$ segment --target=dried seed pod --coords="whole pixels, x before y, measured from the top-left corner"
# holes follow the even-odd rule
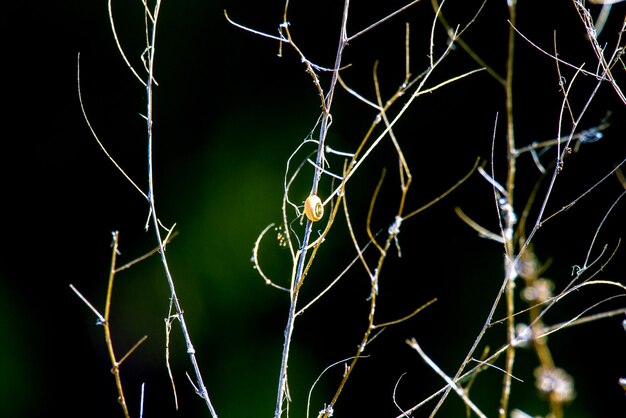
[[[320,198],[316,195],[311,195],[305,200],[304,210],[306,217],[313,222],[317,222],[323,217],[324,209],[323,204]]]

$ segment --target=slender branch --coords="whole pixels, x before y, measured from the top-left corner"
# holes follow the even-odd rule
[[[507,315],[507,341],[509,345],[506,354],[506,362],[503,386],[500,402],[499,417],[504,418],[508,415],[508,407],[511,389],[513,368],[515,357],[515,346],[511,343],[515,340],[514,307],[514,281],[517,276],[516,265],[513,261],[515,250],[515,245],[512,232],[517,221],[514,211],[514,195],[517,157],[514,126],[513,95],[513,84],[515,49],[515,33],[514,27],[516,23],[516,1],[508,1],[509,9],[510,24],[508,36],[508,54],[506,68],[505,85],[507,125],[507,167],[508,165],[506,184],[507,199],[506,204],[502,209],[505,226],[503,235],[505,239],[505,266],[506,282],[505,295]]]
[[[196,389],[199,396],[203,398],[213,418],[217,418],[217,414],[213,406],[205,386],[195,354],[195,352],[179,300],[177,296],[173,278],[170,271],[165,251],[165,243],[161,236],[160,225],[157,214],[155,201],[153,147],[153,80],[156,46],[156,41],[157,25],[161,3],[161,0],[157,0],[155,6],[153,14],[153,22],[151,30],[150,44],[148,46],[148,78],[146,83],[147,101],[146,118],[147,122],[148,150],[148,195],[152,220],[155,234],[158,243],[161,260],[170,290],[171,296],[182,331],[187,349],[194,371],[196,377],[197,385]]]
[[[285,337],[281,362],[276,406],[275,411],[275,418],[281,417],[283,412],[283,406],[286,396],[288,359],[295,321],[299,289],[304,278],[307,250],[313,225],[312,220],[307,220],[306,226],[299,253],[298,252],[294,279],[292,283],[290,307],[286,327],[284,333]],[[322,104],[322,113],[314,176],[312,181],[311,194],[315,196],[318,192],[319,182],[321,178],[324,158],[325,142],[331,120],[330,110],[332,106],[335,87],[337,83],[339,70],[344,49],[347,44],[347,23],[350,0],[345,0],[344,5],[339,39],[333,74],[327,96],[322,96],[322,91],[312,69],[310,71],[316,83]]]

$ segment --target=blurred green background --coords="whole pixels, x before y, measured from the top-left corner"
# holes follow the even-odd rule
[[[68,288],[73,283],[101,312],[104,307],[113,231],[120,231],[120,264],[131,260],[155,247],[152,231],[144,232],[148,206],[101,152],[81,115],[77,90],[77,65],[79,52],[82,97],[92,125],[115,159],[145,191],[146,183],[145,90],[130,73],[116,49],[108,21],[106,2],[65,1],[61,2],[13,2],[0,12],[4,109],[2,138],[3,232],[0,272],[0,416],[121,416],[101,327],[92,313]],[[235,21],[274,34],[283,14],[283,4],[251,1],[163,1],[158,28],[155,106],[155,193],[160,219],[180,232],[168,249],[170,264],[210,395],[221,417],[273,416],[287,302],[286,294],[265,285],[250,263],[254,241],[267,224],[280,222],[286,160],[316,124],[320,102],[299,58],[291,50],[277,58],[278,44],[229,26],[223,15],[224,8]],[[402,259],[393,249],[383,270],[378,308],[379,322],[399,318],[436,296],[438,303],[401,326],[388,329],[371,344],[335,408],[337,417],[400,415],[393,399],[395,383],[405,373],[395,393],[399,404],[408,409],[444,384],[403,341],[414,336],[447,373],[453,374],[482,326],[502,279],[501,246],[479,238],[454,215],[453,207],[462,206],[474,219],[495,230],[497,221],[491,188],[476,175],[459,190],[438,205],[401,225]],[[484,72],[418,100],[396,129],[415,180],[406,206],[416,209],[449,187],[468,171],[477,157],[490,158],[494,122],[499,112],[495,155],[504,157],[504,98],[500,86]],[[170,296],[160,262],[154,257],[118,275],[114,290],[111,324],[118,357],[145,334],[149,339],[122,365],[122,376],[132,415],[138,417],[140,385],[146,382],[144,416],[209,416],[185,375],[191,369],[178,327],[171,335],[171,360],[179,401],[177,412],[165,364],[165,319]],[[289,369],[293,417],[305,417],[308,389],[326,366],[354,354],[367,320],[369,280],[362,267],[355,267],[333,292],[298,320]],[[549,338],[556,362],[575,378],[577,398],[565,411],[571,417],[624,416],[626,398],[615,382],[626,373],[624,357],[626,337],[619,317],[563,331]],[[411,56],[414,75],[426,68],[433,9],[425,2],[354,41],[346,51],[344,77],[358,92],[373,100],[372,65],[378,59],[382,93],[389,96],[404,79],[404,22],[411,21]],[[539,231],[534,246],[540,260],[554,262],[547,274],[561,290],[569,281],[572,265],[582,264],[598,224],[621,190],[613,178],[590,197]],[[555,137],[561,100],[554,63],[520,39],[516,67],[516,128],[520,145]],[[614,111],[605,139],[572,156],[548,207],[552,213],[581,194],[624,158],[624,106],[607,85],[601,89],[580,126],[595,126],[608,110]],[[546,3],[519,2],[518,28],[549,50],[557,30],[561,55],[578,63],[595,61],[570,1]],[[383,169],[388,171],[372,228],[386,230],[391,223],[399,194],[397,160],[391,144],[385,142],[352,182],[346,196],[362,243],[367,206]],[[289,19],[295,40],[310,60],[326,68],[333,65],[342,2],[291,2]],[[466,38],[500,73],[504,69],[507,17],[505,2],[489,2]],[[329,143],[338,150],[354,150],[376,114],[338,88]],[[356,255],[341,218],[317,259],[301,298],[309,301]],[[113,2],[117,30],[127,53],[138,67],[145,40],[141,2]],[[511,405],[539,416],[549,407],[535,392],[532,374],[536,361],[532,352],[519,351]],[[261,265],[280,284],[287,285],[291,267],[288,249],[278,246],[273,230],[262,243]],[[565,320],[616,291],[597,289],[575,294],[545,318],[550,324]],[[502,376],[496,370],[483,373],[470,394],[476,403],[495,417]],[[353,4],[349,29],[353,33],[405,4],[395,1]],[[605,243],[612,250],[625,230],[623,201],[604,224],[593,254]],[[314,390],[310,415],[315,415],[333,395],[344,366],[327,371]],[[434,76],[432,83],[478,67],[457,49]],[[520,161],[519,206],[539,175],[530,159]],[[450,22],[466,22],[479,2],[446,2]],[[624,282],[624,253],[622,248],[597,278]],[[588,76],[571,98],[574,110],[580,111],[596,81]],[[625,8],[617,5],[605,31],[606,41],[614,42]],[[441,416],[464,416],[464,405],[451,395]],[[305,200],[309,186],[303,179],[292,190],[293,201]],[[486,337],[493,350],[503,341],[503,329],[495,328]],[[625,307],[621,298],[593,312]],[[340,173],[342,161],[333,159],[331,169]],[[505,159],[496,161],[499,174],[505,168]],[[431,404],[415,416],[428,415]],[[312,149],[298,153],[298,162]]]

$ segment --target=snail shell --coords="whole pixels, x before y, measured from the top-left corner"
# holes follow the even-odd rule
[[[304,211],[306,216],[310,221],[315,222],[319,221],[323,217],[324,211],[324,207],[322,202],[320,198],[316,195],[310,195],[306,200],[304,206]]]

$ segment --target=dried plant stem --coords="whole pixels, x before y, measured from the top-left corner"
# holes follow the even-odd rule
[[[111,362],[113,366],[111,370],[115,378],[119,396],[118,400],[124,412],[126,418],[130,417],[124,394],[119,370],[120,362],[117,361],[113,347],[109,319],[113,285],[114,281],[116,260],[118,249],[118,241],[119,235],[116,230],[114,236],[111,260],[111,265],[108,283],[103,326],[105,335],[105,339]]]
[[[425,353],[415,339],[405,341],[447,384],[428,398],[406,411],[398,406],[394,387],[393,400],[404,418],[438,396],[437,403],[429,416],[436,415],[452,390],[467,406],[467,415],[487,416],[470,400],[469,391],[480,372],[489,368],[502,372],[502,386],[493,403],[498,402],[498,418],[508,417],[516,349],[523,340],[514,330],[518,315],[527,314],[532,345],[543,369],[555,369],[555,363],[547,343],[547,335],[575,325],[624,313],[624,308],[585,316],[602,304],[624,297],[626,293],[605,297],[566,322],[550,326],[544,322],[547,312],[561,300],[586,286],[607,285],[626,290],[623,284],[601,278],[592,281],[617,252],[618,243],[613,254],[607,255],[608,244],[597,243],[602,228],[626,193],[622,192],[605,213],[594,234],[581,267],[574,266],[573,278],[554,298],[550,290],[544,300],[531,300],[522,294],[528,305],[515,311],[515,284],[524,278],[527,288],[541,281],[549,263],[542,265],[536,260],[531,241],[543,223],[571,207],[593,190],[614,172],[620,175],[622,162],[608,175],[587,189],[568,205],[546,218],[545,211],[572,140],[578,145],[598,140],[576,130],[601,85],[607,81],[624,104],[626,99],[614,76],[613,68],[623,62],[622,34],[626,31],[625,20],[612,55],[597,40],[599,30],[582,0],[572,0],[583,24],[598,65],[595,73],[558,59],[555,36],[554,55],[541,51],[555,60],[563,94],[556,138],[516,148],[513,89],[516,36],[524,36],[516,30],[516,0],[507,0],[510,23],[504,74],[499,74],[485,63],[460,37],[473,22],[488,0],[484,0],[465,28],[450,26],[442,14],[444,1],[430,0],[435,12],[428,36],[427,67],[419,76],[412,76],[410,65],[409,27],[406,23],[404,80],[395,93],[383,101],[378,75],[378,60],[373,67],[374,98],[367,98],[351,89],[340,76],[345,48],[362,35],[419,2],[415,0],[350,36],[347,29],[350,0],[344,0],[339,36],[333,67],[320,66],[308,60],[292,37],[288,20],[289,0],[284,0],[283,17],[275,36],[245,27],[225,17],[232,25],[279,43],[279,57],[283,47],[291,48],[299,57],[316,90],[321,111],[314,128],[287,160],[282,208],[284,239],[290,251],[292,272],[289,285],[281,286],[271,281],[261,269],[258,258],[260,242],[274,224],[263,229],[254,245],[252,262],[266,284],[288,292],[290,300],[286,320],[278,380],[274,418],[289,416],[290,402],[288,368],[297,317],[328,293],[347,271],[360,261],[370,281],[366,325],[360,336],[355,354],[326,368],[311,387],[307,404],[308,417],[313,389],[324,373],[333,366],[344,363],[345,369],[332,396],[318,414],[318,418],[329,418],[368,345],[386,328],[408,320],[435,301],[430,301],[399,319],[380,322],[376,315],[381,274],[391,246],[395,245],[398,257],[402,257],[399,236],[402,223],[444,198],[469,177],[476,168],[492,187],[500,228],[499,235],[482,227],[457,207],[457,215],[480,234],[501,244],[504,257],[503,277],[483,325],[455,375],[449,376]],[[505,95],[506,160],[505,177],[496,179],[496,130],[494,126],[490,174],[477,161],[470,173],[445,192],[416,210],[408,211],[410,187],[421,178],[412,174],[394,127],[417,98],[481,70],[486,70],[503,88]],[[148,201],[149,213],[146,229],[152,225],[157,243],[156,249],[118,268],[118,232],[114,233],[105,307],[103,315],[71,284],[71,289],[95,314],[102,325],[120,403],[126,418],[131,418],[123,391],[120,366],[148,337],[143,337],[119,360],[114,351],[109,320],[115,275],[158,252],[170,293],[169,311],[166,320],[166,361],[177,407],[177,396],[169,360],[169,345],[172,322],[179,321],[193,371],[187,375],[197,394],[204,400],[212,418],[217,416],[204,382],[166,255],[166,244],[175,236],[174,227],[166,228],[157,216],[153,152],[153,115],[155,75],[156,30],[162,0],[143,0],[147,47],[141,57],[144,67],[133,67],[122,46],[115,27],[111,0],[107,0],[110,24],[116,46],[129,69],[146,89],[147,155],[147,189],[138,186],[117,163],[98,138],[87,117],[80,91],[80,70],[78,80],[80,107],[88,126],[102,151],[129,182]],[[379,202],[385,171],[373,192],[364,226],[367,237],[360,242],[346,197],[346,184],[378,150],[378,145],[388,139],[393,147],[397,161],[399,196],[389,227],[372,231],[376,206],[394,204],[389,201]],[[299,307],[300,292],[314,260],[338,214],[339,206],[343,207],[347,229],[357,254],[334,278],[303,307]],[[354,153],[333,151],[325,144],[332,121],[331,112],[338,82],[347,92],[375,110],[376,116]],[[309,166],[313,166],[312,175],[307,181],[311,195],[322,195],[327,220],[315,224],[303,216],[299,224],[286,211],[290,205],[300,217],[300,197],[289,199],[290,188]],[[434,70],[453,49],[457,44],[483,68],[451,77],[433,86],[427,85]],[[526,203],[521,217],[516,216],[517,187],[521,186],[517,158],[526,153],[532,157],[541,176]],[[597,82],[578,115],[572,108],[578,98],[570,95],[578,75],[593,75]],[[506,326],[506,339],[494,353],[487,347],[478,361],[475,356],[488,330],[497,323]],[[563,418],[562,401],[549,392],[551,418]],[[310,152],[292,175],[291,160],[299,152]],[[447,46],[438,47],[438,21],[445,28]],[[576,70],[569,83],[561,73],[561,64]],[[329,165],[336,158],[343,158],[344,166],[341,175]],[[556,147],[555,161],[549,164],[542,161],[550,147]],[[525,231],[530,215],[537,213],[537,218],[529,234]],[[406,99],[394,115],[389,108],[401,98]],[[322,72],[329,74],[330,83],[322,82],[317,75]],[[501,319],[493,320],[498,309],[504,309]],[[142,385],[140,411],[142,418],[144,393]],[[561,135],[567,128],[567,122],[572,123],[569,135]],[[603,121],[596,129],[600,131],[609,125]],[[493,363],[504,358],[504,366],[498,367]],[[590,0],[596,3],[610,4],[602,0]],[[328,177],[331,186],[324,190]]]
[[[148,152],[148,194],[151,216],[155,235],[158,243],[161,260],[170,290],[171,297],[176,313],[176,317],[179,321],[188,354],[190,358],[196,379],[198,395],[203,398],[213,418],[217,418],[217,414],[213,406],[205,386],[197,360],[195,352],[181,306],[179,299],[177,296],[173,279],[169,267],[165,251],[165,246],[164,241],[161,236],[160,225],[157,214],[155,200],[153,160],[153,93],[154,67],[156,47],[156,31],[161,1],[157,0],[154,8],[151,32],[150,43],[148,46],[148,77],[146,82],[147,100],[147,106],[146,112],[148,144],[147,148]]]
[[[145,335],[119,360],[117,359],[113,345],[110,322],[110,314],[112,297],[115,275],[120,270],[116,268],[119,240],[119,234],[116,230],[113,234],[112,252],[105,304],[104,315],[100,314],[96,308],[70,283],[71,290],[95,313],[104,329],[105,342],[112,367],[111,372],[114,376],[115,381],[118,394],[118,401],[123,411],[125,418],[130,418],[130,416],[124,393],[120,371],[120,365],[148,338]]]
[[[514,297],[515,279],[517,275],[515,259],[515,246],[512,232],[515,226],[516,218],[514,214],[508,212],[503,214],[505,227],[503,235],[505,240],[505,296],[507,316],[507,341],[509,345],[507,350],[503,386],[498,414],[500,418],[507,418],[512,379],[511,381],[515,356],[515,347],[512,343],[515,337],[514,310]],[[511,24],[509,28],[508,47],[505,82],[507,126],[507,162],[508,166],[506,184],[507,204],[511,212],[514,208],[514,195],[517,153],[515,140],[513,102],[513,83],[515,48],[515,32],[514,28],[516,21],[516,1],[509,1],[509,16]]]
[[[301,244],[300,250],[297,254],[295,266],[295,272],[291,287],[290,298],[290,305],[287,322],[284,333],[285,338],[282,352],[275,412],[275,418],[282,416],[284,403],[287,397],[287,371],[289,355],[297,309],[299,290],[305,275],[305,265],[307,258],[307,250],[313,225],[313,221],[307,220],[303,238]],[[325,146],[324,145],[331,119],[330,112],[335,88],[338,78],[338,71],[341,65],[342,54],[347,42],[347,34],[346,30],[350,0],[345,0],[343,11],[339,42],[331,81],[328,94],[324,96],[314,71],[307,62],[307,67],[318,89],[322,103],[322,112],[318,146],[316,158],[315,171],[311,188],[311,194],[317,194],[319,182],[321,178],[324,159]],[[284,27],[288,34],[286,21]],[[287,8],[286,4],[285,9],[285,18]],[[292,41],[292,46],[297,49]]]
[[[385,121],[386,129],[366,149],[365,146],[379,119],[375,121],[353,157],[342,179],[341,183],[327,199],[324,205],[336,196],[335,209],[322,236],[310,245],[310,238],[313,225],[311,221],[307,221],[302,238],[299,242],[300,249],[294,253],[294,267],[290,290],[290,307],[287,321],[279,374],[279,381],[275,413],[275,418],[282,416],[288,396],[287,372],[289,352],[294,329],[295,318],[298,314],[297,307],[299,291],[316,252],[333,220],[346,183],[379,143],[389,134],[398,152],[401,181],[401,199],[398,212],[381,256],[378,271],[372,281],[372,290],[370,316],[370,325],[365,333],[359,350],[363,350],[374,326],[373,322],[376,298],[374,293],[377,288],[377,276],[382,266],[386,251],[392,242],[396,243],[407,193],[411,182],[411,175],[398,144],[393,135],[392,127],[417,97],[471,74],[476,71],[471,71],[443,82],[432,88],[424,89],[425,82],[435,68],[451,50],[450,43],[439,58],[435,59],[433,51],[434,41],[431,37],[431,64],[426,73],[409,82],[408,56],[406,68],[407,73],[405,82],[395,95],[383,106],[377,86],[377,103],[373,105],[380,111],[379,118]],[[292,40],[286,18],[288,6],[286,2],[283,23],[280,27],[280,36],[268,35],[235,23],[226,16],[229,22],[242,29],[280,42],[292,46],[302,59],[318,91],[322,105],[316,157],[314,165],[315,169],[310,194],[317,194],[319,182],[324,171],[325,151],[325,141],[330,123],[330,111],[336,85],[339,80],[342,54],[348,40],[358,36],[361,32],[349,39],[346,30],[349,5],[349,0],[345,0],[344,4],[340,37],[328,93],[324,95],[315,70],[320,68],[309,62]],[[385,111],[396,99],[403,95],[405,90],[420,81],[415,91],[392,121],[388,120]],[[347,372],[326,413],[330,412],[351,372]],[[289,229],[285,208],[288,201],[286,186],[283,204],[283,214],[285,230]],[[353,360],[350,370],[359,358],[358,353]],[[308,249],[313,247],[313,253],[308,258]],[[291,239],[287,238],[291,249]],[[375,84],[378,83],[375,72]],[[408,39],[406,49],[408,55]]]
[[[157,216],[153,174],[153,120],[152,116],[153,106],[153,87],[156,83],[154,76],[154,62],[156,42],[156,31],[161,2],[161,0],[156,0],[153,12],[150,11],[147,2],[143,2],[146,16],[147,68],[147,81],[143,81],[129,61],[124,52],[116,32],[112,10],[111,1],[109,0],[108,7],[111,26],[116,44],[124,60],[132,72],[146,88],[147,94],[147,110],[146,114],[148,143],[147,148],[148,158],[148,192],[144,193],[116,162],[98,138],[87,117],[80,92],[80,69],[78,78],[80,106],[85,119],[94,137],[103,151],[115,166],[149,203],[150,209],[150,215],[154,228],[160,255],[176,312],[176,317],[179,319],[188,352],[193,366],[197,381],[197,392],[204,399],[211,414],[214,418],[218,418],[207,392],[196,360],[195,353],[179,301],[177,296],[165,253],[165,246],[172,236],[172,227],[164,239],[161,235],[161,223]],[[136,260],[118,269],[122,270],[141,260]]]

